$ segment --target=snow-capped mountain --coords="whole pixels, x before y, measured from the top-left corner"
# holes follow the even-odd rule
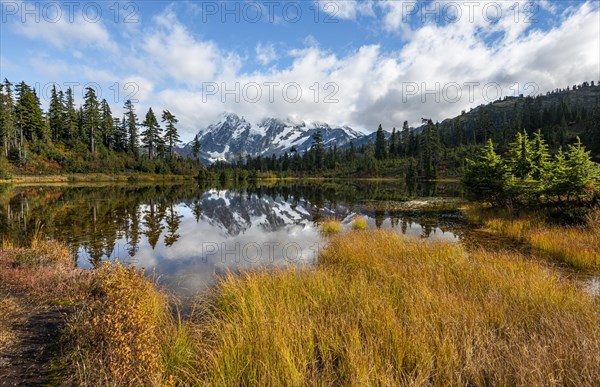
[[[302,197],[262,194],[225,190],[209,189],[203,193],[198,202],[202,209],[202,220],[221,232],[223,236],[232,237],[249,232],[254,228],[258,228],[264,232],[272,233],[286,228],[295,227],[302,229],[315,229],[313,219],[315,212],[319,212],[323,215],[334,217],[349,222],[354,213],[348,205],[326,203],[321,207],[317,207],[312,203]]]
[[[312,136],[320,130],[326,147],[335,145],[341,147],[366,136],[365,134],[348,127],[333,127],[323,122],[306,123],[293,121],[288,119],[266,118],[254,123],[246,120],[233,113],[225,113],[220,118],[218,122],[210,125],[205,129],[199,131],[198,135],[201,145],[201,158],[204,163],[212,163],[220,160],[229,161],[235,160],[240,156],[250,155],[254,157],[260,155],[269,156],[273,154],[278,155],[288,152],[294,147],[299,153],[310,148],[313,142]],[[191,156],[192,143],[188,143],[181,150],[181,155]]]

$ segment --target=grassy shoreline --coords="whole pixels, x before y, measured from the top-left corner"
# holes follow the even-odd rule
[[[520,210],[489,208],[478,205],[471,205],[466,208],[464,212],[466,219],[472,224],[502,235],[528,244],[538,251],[554,260],[564,263],[577,270],[596,272],[600,272],[600,209],[592,209],[585,215],[577,215],[579,224],[570,226],[550,224],[548,219],[554,217],[545,209],[529,210]]]
[[[53,242],[42,242],[30,249],[4,249],[0,254],[0,278],[29,292],[33,298],[74,303],[78,309],[69,319],[56,369],[64,385],[322,385],[326,384],[457,385],[597,385],[600,381],[600,300],[584,292],[579,286],[550,267],[519,254],[481,250],[468,252],[457,244],[411,240],[389,231],[359,230],[332,235],[316,266],[299,271],[295,268],[224,275],[213,290],[196,298],[191,316],[183,320],[178,316],[176,300],[137,270],[118,264],[105,264],[99,271],[84,273],[64,265],[64,250]]]
[[[192,180],[196,176],[151,174],[137,173],[103,174],[105,173],[86,173],[84,174],[70,174],[48,175],[16,175],[8,179],[0,180],[0,184],[16,184],[61,183],[96,182],[117,182],[146,181],[150,182],[157,181],[175,181]]]

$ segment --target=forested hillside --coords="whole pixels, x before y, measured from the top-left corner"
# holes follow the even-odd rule
[[[0,178],[7,177],[12,173],[25,174],[80,173],[94,172],[117,173],[129,171],[151,173],[194,174],[200,167],[196,161],[177,157],[175,148],[180,141],[177,129],[178,119],[167,110],[155,113],[151,108],[139,119],[132,101],[126,101],[121,112],[112,112],[106,99],[98,100],[94,88],[86,88],[83,105],[76,107],[72,88],[68,88],[65,92],[52,88],[48,111],[43,112],[37,91],[24,82],[14,85],[5,79],[0,86]],[[159,123],[160,119],[165,129]]]
[[[380,127],[366,144],[363,140],[358,146],[353,143],[341,148],[325,146],[321,135],[317,133],[313,137],[313,146],[307,152],[299,152],[294,149],[279,157],[273,155],[269,157],[241,158],[233,165],[218,162],[210,169],[220,174],[224,171],[240,177],[252,176],[259,172],[274,172],[278,174],[301,174],[327,176],[391,177],[404,176],[409,180],[420,178],[429,179],[462,176],[464,172],[465,160],[477,152],[481,146],[492,140],[500,154],[505,152],[517,133],[525,131],[533,134],[539,130],[543,139],[547,142],[552,155],[569,144],[576,143],[578,136],[586,148],[591,150],[593,160],[600,160],[600,86],[591,81],[563,89],[558,89],[536,97],[510,97],[477,107],[456,117],[435,124],[429,119],[423,119],[423,125],[417,128],[410,128],[406,120],[401,129]]]
[[[533,133],[539,130],[553,153],[580,137],[583,145],[592,150],[592,156],[596,161],[600,152],[600,86],[593,82],[564,88],[534,97],[510,97],[477,107],[456,117],[437,123],[425,118],[421,127],[411,129],[406,121],[398,129],[379,127],[376,133],[340,147],[328,145],[319,131],[313,134],[311,147],[307,150],[292,148],[283,154],[253,157],[241,155],[234,163],[215,163],[212,171],[235,170],[239,176],[255,176],[259,172],[272,172],[285,175],[312,174],[322,176],[406,176],[410,179],[458,176],[463,175],[466,158],[491,138],[501,155],[517,133],[524,130]],[[98,100],[94,88],[86,88],[83,104],[76,107],[72,89],[62,90],[52,89],[48,110],[43,112],[37,91],[24,82],[14,85],[5,79],[0,88],[0,177],[16,174],[34,174],[104,172],[114,173],[134,171],[154,173],[194,174],[203,169],[197,162],[202,143],[195,142],[193,158],[181,158],[176,151],[180,143],[176,118],[170,111],[154,112],[151,108],[139,118],[133,103],[126,101],[121,112],[112,112],[106,100]]]

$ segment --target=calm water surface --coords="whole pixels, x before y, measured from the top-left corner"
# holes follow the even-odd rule
[[[450,208],[432,212],[413,208],[406,198],[430,196],[452,197],[459,194],[455,185],[416,187],[411,193],[400,185],[389,182],[364,183],[325,183],[282,185],[202,186],[190,183],[175,185],[23,186],[0,188],[0,237],[25,245],[36,233],[64,242],[70,247],[78,265],[84,268],[94,268],[104,260],[116,258],[146,268],[147,272],[159,276],[161,282],[179,294],[193,293],[211,284],[217,275],[227,271],[288,265],[312,264],[325,242],[318,230],[319,223],[331,216],[341,220],[344,227],[349,228],[354,217],[359,214],[366,218],[370,228],[393,229],[410,237],[459,241],[464,227],[456,210]]]

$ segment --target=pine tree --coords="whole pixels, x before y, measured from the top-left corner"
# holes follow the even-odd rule
[[[600,104],[594,108],[592,112],[590,122],[590,128],[591,136],[590,134],[591,142],[591,146],[594,151],[600,153]]]
[[[11,148],[17,147],[17,138],[15,130],[14,102],[12,94],[12,85],[6,78],[3,84],[0,84],[0,145],[2,145],[4,149],[4,156],[8,158]]]
[[[57,142],[61,141],[64,133],[64,108],[62,99],[60,98],[56,90],[56,86],[54,84],[52,88],[51,99],[49,105],[49,111],[48,113],[50,130],[51,136],[53,141]]]
[[[199,161],[200,159],[201,144],[199,140],[198,135],[196,135],[192,143],[192,154],[196,161]]]
[[[23,140],[34,141],[35,139],[44,140],[45,136],[45,128],[43,118],[43,114],[40,106],[40,102],[34,90],[29,87],[24,81],[16,85],[17,100],[15,108],[15,120],[19,135],[20,146],[23,147]]]
[[[138,152],[138,132],[137,125],[138,127],[137,118],[137,114],[135,113],[135,109],[131,100],[127,100],[124,105],[125,113],[125,121],[127,125],[128,136],[129,142],[129,149],[133,154],[137,156]]]
[[[324,166],[324,156],[325,151],[323,141],[323,137],[320,130],[313,135],[312,140],[313,138],[313,143],[311,147],[311,152],[313,156],[313,160],[312,169],[321,170]]]
[[[533,138],[531,146],[532,157],[532,177],[534,180],[541,181],[545,178],[548,171],[549,165],[549,158],[548,147],[546,143],[541,134],[541,131],[538,129]]]
[[[84,97],[83,114],[83,128],[87,137],[90,152],[95,153],[98,141],[100,135],[101,119],[100,106],[94,89],[88,86]]]
[[[475,160],[467,159],[467,164],[463,183],[466,188],[469,195],[476,199],[489,201],[493,204],[503,205],[506,199],[505,196],[507,174],[504,164],[500,156],[496,154],[492,140],[490,138],[485,146],[481,149],[480,153]]]
[[[437,167],[439,163],[441,154],[441,145],[439,133],[437,126],[429,119],[423,119],[423,122],[427,124],[421,136],[421,158],[424,178],[429,179],[437,178]]]
[[[389,149],[388,153],[390,157],[390,158],[394,158],[398,156],[399,154],[399,132],[397,132],[395,126],[392,131],[392,134],[390,138],[389,145]]]
[[[114,121],[113,147],[117,152],[123,152],[127,151],[128,147],[128,132],[127,121],[124,115],[122,120],[115,118]]]
[[[77,112],[75,107],[75,103],[73,94],[73,90],[69,87],[65,94],[64,109],[65,107],[63,120],[64,124],[64,129],[63,133],[61,137],[67,140],[73,140],[76,136],[78,132],[78,125]]]
[[[113,136],[114,132],[114,124],[111,109],[105,98],[100,103],[100,133],[101,131],[103,145],[108,149],[112,147]]]
[[[512,174],[519,179],[524,180],[530,178],[533,169],[531,145],[526,131],[522,131],[524,133],[518,132],[516,136],[515,141],[509,144],[508,153],[508,164]]]
[[[156,152],[158,147],[162,142],[161,133],[161,129],[151,107],[147,113],[144,121],[142,124],[146,129],[141,133],[142,143],[144,147],[148,150],[148,156],[151,160],[156,156]]]
[[[177,144],[181,142],[179,136],[177,129],[175,125],[178,121],[176,117],[168,110],[164,110],[162,114],[162,120],[166,125],[164,140],[168,147],[169,157],[173,159],[174,153],[174,148]]]
[[[376,135],[375,152],[375,158],[378,160],[382,160],[386,158],[386,141],[384,132],[381,125],[379,125]]]
[[[598,169],[591,160],[590,154],[582,144],[578,136],[576,145],[569,145],[568,148],[566,166],[566,176],[569,189],[568,194],[577,197],[579,200],[588,193],[592,196],[594,188],[594,183],[600,178]]]

